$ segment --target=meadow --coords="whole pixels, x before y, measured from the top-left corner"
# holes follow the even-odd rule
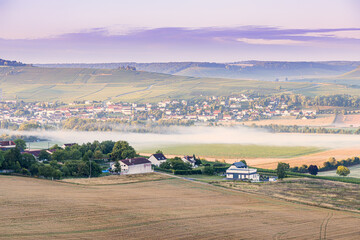
[[[360,165],[356,165],[354,166],[348,167],[350,171],[350,175],[349,173],[348,177],[360,178]],[[336,170],[330,170],[332,171],[319,172],[318,175],[321,176],[339,176],[336,174]]]
[[[180,144],[178,145],[166,145],[159,147],[161,151],[165,154],[172,155],[190,155],[194,154],[200,157],[205,157],[218,158],[219,160],[223,158],[233,158],[231,159],[240,158],[288,158],[316,153],[322,151],[323,149],[315,147],[295,146],[276,146],[254,145],[230,144],[188,144],[184,145]],[[140,147],[139,151],[143,153],[152,153],[156,152],[157,148],[141,149]]]
[[[281,181],[272,182],[254,183],[227,181],[213,181],[212,184],[229,188],[257,194],[270,196],[286,200],[299,202],[312,205],[351,211],[360,213],[360,184],[355,184],[347,183],[317,179],[301,178],[288,178]]]
[[[263,195],[247,193],[242,191],[228,189],[203,183],[187,181],[182,179],[167,179],[156,181],[109,185],[81,185],[38,179],[10,176],[0,176],[0,209],[1,213],[0,224],[1,239],[158,239],[272,239],[352,239],[360,234],[359,226],[360,218],[358,214],[305,205],[281,200]]]

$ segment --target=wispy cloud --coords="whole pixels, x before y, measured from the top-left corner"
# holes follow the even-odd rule
[[[304,41],[300,41],[288,39],[260,39],[242,38],[238,38],[237,41],[246,43],[251,44],[270,45],[287,45],[300,44],[304,44]]]
[[[135,29],[126,33],[116,34],[105,28],[97,28],[75,33],[66,34],[49,38],[35,39],[0,39],[0,51],[13,59],[17,59],[29,62],[45,62],[54,61],[58,62],[81,61],[85,62],[114,61],[182,61],[186,60],[203,61],[227,61],[247,59],[262,59],[265,53],[268,58],[273,60],[281,58],[285,60],[294,60],[298,57],[310,60],[314,58],[325,60],[330,59],[358,59],[360,48],[359,28],[325,29],[285,29],[273,27],[255,26],[244,26],[229,28],[171,28]]]

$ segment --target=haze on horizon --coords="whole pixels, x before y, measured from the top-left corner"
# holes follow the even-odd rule
[[[27,63],[116,62],[132,61],[141,62],[194,61],[228,62],[246,60],[312,61],[343,60],[360,60],[360,2],[355,0],[320,0],[316,1],[306,0],[241,0],[231,0],[217,1],[213,0],[179,1],[156,0],[152,1],[140,0],[124,1],[106,0],[79,0],[75,1],[37,0],[30,1],[22,0],[0,0],[0,58],[22,61]]]

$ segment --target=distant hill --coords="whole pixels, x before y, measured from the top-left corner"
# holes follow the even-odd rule
[[[360,66],[358,67],[357,68],[338,77],[338,78],[351,79],[359,79],[360,81]]]
[[[2,91],[3,98],[8,99],[14,99],[26,101],[56,101],[71,102],[77,100],[112,101],[143,102],[155,102],[170,98],[175,99],[191,99],[200,98],[204,96],[225,96],[242,93],[256,93],[265,94],[288,93],[297,93],[312,96],[320,94],[336,94],[347,93],[360,95],[359,90],[334,84],[324,84],[301,82],[302,83],[290,82],[277,82],[263,81],[239,79],[179,76],[167,74],[133,70],[135,68],[114,69],[72,68],[52,68],[25,66],[6,67],[4,66],[0,68],[0,87]]]
[[[352,70],[360,65],[360,62],[342,61],[320,62],[291,62],[269,61],[241,61],[243,62],[223,63],[197,62],[176,62],[154,63],[140,63],[132,62],[110,63],[76,64],[39,64],[35,66],[59,68],[86,68],[109,69],[115,69],[121,67],[132,66],[139,70],[144,71],[161,73],[185,76],[200,77],[214,77],[223,78],[267,80],[273,81],[277,79],[281,81],[297,79],[336,76],[343,74]]]
[[[0,66],[25,66],[27,65],[20,62],[7,60],[1,59],[0,59]]]

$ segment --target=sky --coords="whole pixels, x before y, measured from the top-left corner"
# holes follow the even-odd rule
[[[360,60],[360,1],[353,0],[198,0],[55,0],[0,0],[0,58],[20,61],[28,63],[115,62],[131,61],[142,62],[191,61],[228,62],[247,60],[315,61],[338,60]]]

